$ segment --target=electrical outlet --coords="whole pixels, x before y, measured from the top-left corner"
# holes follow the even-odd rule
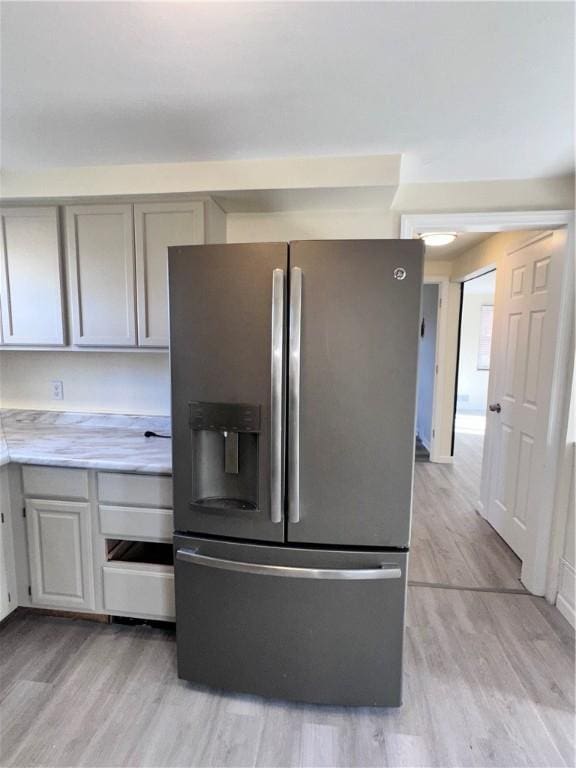
[[[63,386],[63,382],[59,380],[51,380],[52,394],[52,400],[63,400],[64,398]]]

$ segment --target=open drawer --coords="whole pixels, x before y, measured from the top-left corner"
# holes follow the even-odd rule
[[[121,541],[109,543],[108,561],[103,567],[103,593],[104,611],[114,615],[170,621],[175,619],[174,590],[174,571],[172,561],[172,546],[169,544]]]

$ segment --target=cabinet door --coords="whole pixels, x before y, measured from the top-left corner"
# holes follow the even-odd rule
[[[32,605],[80,609],[94,609],[94,592],[90,516],[90,507],[89,503],[40,500],[35,499],[26,501],[27,525],[31,581]]]
[[[17,586],[15,565],[9,485],[8,466],[0,467],[0,621],[17,607]]]
[[[55,207],[1,209],[1,237],[0,297],[4,345],[63,345],[65,341],[64,335],[62,275],[61,268],[58,211]]]
[[[204,204],[200,202],[176,203],[156,203],[135,205],[136,271],[137,276],[138,340],[139,346],[168,346],[169,339],[168,292],[168,246],[202,244],[204,240]]]
[[[134,242],[132,205],[88,205],[67,207],[66,212],[67,240],[73,339],[73,343],[82,346],[134,346],[136,342],[135,298]]]

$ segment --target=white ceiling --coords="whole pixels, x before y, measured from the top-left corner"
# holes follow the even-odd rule
[[[11,168],[298,156],[404,153],[402,181],[441,181],[539,177],[567,173],[573,169],[573,4],[568,2],[452,2],[340,3],[2,2],[2,154],[4,167]]]

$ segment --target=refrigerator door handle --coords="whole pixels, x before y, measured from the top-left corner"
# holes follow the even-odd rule
[[[284,271],[278,268],[273,270],[272,281],[271,341],[271,449],[270,492],[270,518],[273,523],[282,523],[282,417],[282,399],[284,324]]]
[[[176,554],[176,560],[218,569],[258,575],[306,579],[343,580],[373,580],[400,579],[403,571],[398,566],[384,563],[377,567],[369,568],[331,569],[273,565],[229,560],[200,554],[196,549],[178,548]]]
[[[300,519],[299,469],[300,457],[300,379],[301,357],[301,327],[302,305],[302,270],[298,267],[293,267],[291,271],[290,290],[289,352],[289,396],[288,400],[289,416],[288,490],[288,518],[290,523],[298,523]]]

